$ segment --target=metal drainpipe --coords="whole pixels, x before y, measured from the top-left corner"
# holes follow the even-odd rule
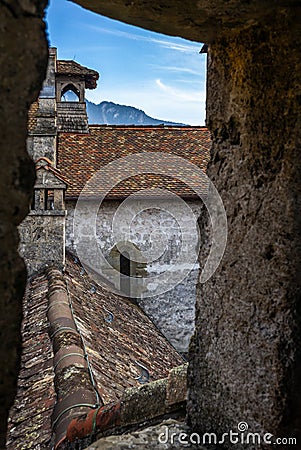
[[[72,419],[103,405],[97,398],[94,386],[91,381],[89,369],[82,340],[77,328],[69,303],[68,294],[65,281],[60,270],[53,268],[48,268],[46,271],[48,282],[48,306],[47,315],[49,323],[49,332],[52,342],[54,357],[53,365],[55,374],[54,380],[57,399],[52,416],[52,426],[54,435],[55,447],[65,438],[68,426]]]

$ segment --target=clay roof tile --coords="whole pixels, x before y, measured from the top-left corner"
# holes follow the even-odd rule
[[[100,168],[117,159],[131,154],[145,152],[161,152],[182,157],[193,163],[205,172],[208,160],[211,143],[210,133],[206,127],[183,127],[119,126],[108,126],[92,125],[89,134],[65,133],[60,133],[58,140],[58,166],[68,181],[69,187],[66,194],[66,198],[77,198],[87,182]],[[168,187],[174,193],[183,197],[195,197],[196,193],[177,178],[158,174],[158,168],[154,167],[154,173],[138,175],[125,180],[114,187],[106,198],[121,199],[143,188]],[[176,166],[175,173],[181,175],[181,167]],[[121,172],[125,173],[125,167]]]

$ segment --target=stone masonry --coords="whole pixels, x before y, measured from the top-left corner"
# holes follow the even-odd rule
[[[137,216],[131,223],[131,240],[128,244],[133,244],[139,249],[143,251],[149,248],[152,232],[159,232],[164,240],[168,237],[167,247],[162,256],[155,261],[147,263],[144,270],[145,277],[154,277],[154,281],[147,284],[149,291],[142,293],[137,300],[139,305],[153,321],[179,352],[187,355],[190,338],[194,330],[194,308],[196,296],[196,287],[198,276],[197,247],[198,235],[196,222],[194,226],[193,246],[195,253],[195,264],[192,271],[186,275],[185,257],[181,264],[181,252],[183,244],[181,237],[181,230],[178,223],[185,219],[185,212],[178,207],[176,220],[164,211],[164,205],[161,201],[160,206],[163,210],[155,209],[147,209]],[[104,201],[99,210],[97,221],[97,242],[105,257],[109,260],[116,243],[112,231],[113,217],[121,203],[117,201]],[[67,201],[66,236],[66,247],[75,254],[79,239],[84,233],[84,228],[87,220],[92,220],[88,208],[85,215],[81,217],[83,230],[80,236],[74,236],[73,222],[75,202]],[[157,276],[163,274],[167,291],[160,294],[147,295],[159,287],[155,280]],[[187,202],[196,218],[200,215],[201,202],[192,200]],[[165,210],[168,210],[168,205],[165,205]],[[150,201],[150,208],[154,202]]]

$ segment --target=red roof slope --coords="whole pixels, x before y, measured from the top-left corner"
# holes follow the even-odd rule
[[[45,275],[38,275],[28,282],[23,302],[24,316],[22,330],[23,347],[17,394],[14,404],[10,411],[7,438],[7,450],[32,450],[36,449],[45,450],[51,448],[52,429],[51,424],[51,416],[55,401],[53,362],[53,355],[51,343],[48,334],[48,323],[46,314],[48,303],[47,299],[48,283]]]
[[[151,152],[159,152],[168,153],[185,158],[199,167],[205,172],[209,156],[209,151],[211,143],[209,130],[205,127],[123,126],[101,126],[92,125],[89,134],[60,133],[58,139],[58,167],[68,181],[67,198],[77,198],[85,185],[97,170],[114,160],[136,153]],[[167,188],[179,196],[195,197],[193,190],[177,179],[176,175],[180,173],[181,167],[175,167],[175,177],[156,175],[158,169],[154,166],[154,173],[135,176],[123,181],[111,190],[107,198],[117,199],[124,198],[140,189],[155,187]]]
[[[140,386],[139,378],[141,365],[149,370],[149,381],[158,380],[167,376],[170,369],[183,363],[183,359],[161,334],[143,312],[129,301],[95,286],[76,259],[69,254],[66,259],[66,270],[63,276],[63,288],[61,282],[57,281],[56,291],[68,289],[76,323],[83,339],[101,399],[104,404],[118,401],[122,396],[126,388]],[[22,330],[23,346],[22,362],[18,382],[18,390],[14,405],[10,410],[7,440],[7,450],[44,450],[52,448],[53,442],[51,419],[56,398],[56,392],[63,389],[60,383],[61,377],[57,371],[54,385],[54,367],[59,365],[53,361],[53,344],[48,335],[51,325],[47,319],[49,285],[45,275],[37,274],[29,281],[24,299],[24,321]],[[64,379],[68,385],[68,395],[72,396],[74,388],[70,376]],[[70,369],[62,366],[60,374]],[[74,405],[74,411],[80,415],[80,410]],[[66,410],[60,420],[65,418],[69,410]],[[70,343],[64,341],[64,345],[69,349]],[[78,388],[85,388],[82,383]]]
[[[98,286],[95,292],[91,292],[92,283],[88,275],[84,274],[81,266],[77,264],[68,255],[65,276],[68,285],[76,319],[80,328],[86,345],[89,358],[95,377],[99,392],[104,404],[120,399],[126,388],[140,385],[136,378],[140,372],[135,360],[149,369],[150,376],[152,381],[166,377],[170,369],[184,363],[183,359],[176,351],[145,314],[136,306],[129,301],[123,298],[104,290]]]

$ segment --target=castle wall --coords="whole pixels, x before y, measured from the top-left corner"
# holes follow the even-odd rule
[[[30,135],[27,139],[27,149],[29,154],[32,158],[35,161],[41,157],[45,157],[49,159],[49,160],[53,162],[55,158],[55,154],[54,150],[56,143],[56,136],[43,135],[37,136]]]
[[[149,202],[150,209],[146,209],[131,222],[130,242],[142,251],[147,251],[150,247],[153,238],[158,242],[167,236],[166,249],[161,257],[152,262],[148,262],[145,267],[145,277],[151,280],[147,284],[147,292],[142,292],[141,297],[137,300],[139,305],[155,323],[161,331],[178,350],[183,353],[187,353],[190,338],[194,329],[194,307],[196,299],[196,287],[198,276],[197,247],[197,230],[195,222],[193,241],[195,260],[196,264],[191,272],[187,273],[188,264],[181,252],[182,248],[190,250],[189,245],[182,238],[181,224],[185,223],[191,218],[187,218],[186,212],[178,205],[173,209],[174,217],[167,213],[169,207],[168,203],[160,202],[160,209],[153,208],[153,201]],[[118,201],[105,201],[102,205],[97,217],[97,242],[106,258],[110,258],[110,253],[116,244],[112,231],[113,218],[120,204]],[[73,234],[73,225],[75,202],[67,201],[66,236],[66,247],[75,254],[79,241],[79,237]],[[85,232],[86,221],[91,221],[91,209],[89,205],[81,217],[82,223],[82,231],[79,235],[84,236]],[[200,215],[201,202],[194,201],[186,201],[196,218]],[[160,276],[160,283],[165,286],[166,292],[156,295],[158,284],[157,276]],[[134,208],[130,213],[131,218],[135,216]],[[92,247],[91,252],[91,262],[94,257]]]

